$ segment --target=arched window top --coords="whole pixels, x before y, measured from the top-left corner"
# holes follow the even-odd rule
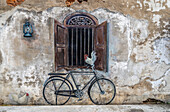
[[[64,25],[67,25],[65,26],[69,25],[84,26],[94,25],[98,25],[98,21],[97,18],[90,14],[82,12],[74,12],[76,13],[72,13],[72,14],[67,16],[64,20]]]

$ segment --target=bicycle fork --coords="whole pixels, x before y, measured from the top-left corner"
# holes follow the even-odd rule
[[[103,91],[99,83],[99,79],[97,77],[96,73],[94,72],[96,78],[97,84],[100,90],[100,92],[102,95],[105,94],[105,91]]]

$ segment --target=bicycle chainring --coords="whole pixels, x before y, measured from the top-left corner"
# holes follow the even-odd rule
[[[83,95],[84,94],[83,91],[79,90],[76,90],[75,95],[76,97],[81,98]]]

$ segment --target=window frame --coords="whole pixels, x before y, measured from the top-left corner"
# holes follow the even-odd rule
[[[102,70],[106,72],[108,67],[106,66],[108,66],[107,59],[108,61],[107,56],[107,21],[103,22],[103,23],[98,25],[98,19],[93,16],[87,13],[81,13],[79,12],[77,13],[78,12],[71,14],[66,17],[63,22],[64,23],[63,26],[60,22],[59,24],[66,28],[67,28],[67,33],[68,31],[68,27],[72,27],[77,28],[75,27],[81,28],[79,27],[84,28],[84,27],[87,28],[94,28],[94,32],[93,37],[95,42],[93,43],[96,48],[101,49],[102,52],[105,51],[103,55],[105,56],[102,56],[102,53],[97,53],[97,56],[101,57],[101,55],[103,59],[99,59],[99,60],[97,59],[96,61],[101,61],[99,62],[94,62],[98,64],[96,68],[99,70]],[[87,15],[92,18],[93,18],[96,25],[69,25],[66,24],[68,20],[69,19],[78,14],[83,14],[84,16]],[[96,33],[100,26],[101,26],[102,32],[104,36],[105,37],[101,37],[104,38],[103,43],[103,45],[97,45],[99,42],[100,41],[96,40],[97,33]],[[87,68],[84,66],[62,66],[58,67],[56,62],[55,60],[55,71],[61,69],[66,68],[64,69],[70,70],[78,68]],[[56,37],[54,33],[54,44],[56,44]],[[56,51],[53,52],[55,52],[55,56],[54,57],[56,61],[56,52]],[[56,26],[54,21],[54,29],[55,31],[55,26]],[[54,50],[56,50],[56,46],[54,46]],[[68,43],[67,46],[68,48]],[[68,54],[68,49],[67,52]],[[68,36],[68,34],[66,35]],[[68,37],[66,38],[68,39]],[[68,60],[68,57],[67,58]],[[99,65],[101,66],[98,66]]]
[[[82,64],[82,62],[84,63],[84,61],[81,61],[81,60],[84,60],[84,55],[83,55],[83,59],[82,59],[82,54],[88,54],[91,57],[91,52],[89,52],[94,50],[94,32],[95,32],[95,26],[92,26],[90,27],[88,26],[88,27],[81,27],[80,25],[79,27],[76,26],[76,27],[68,27],[68,30],[69,30],[69,28],[73,28],[73,29],[76,29],[76,31],[80,29],[82,30],[83,29],[83,32],[86,29],[86,31],[89,31],[85,33],[89,36],[86,36],[87,37],[86,39],[85,39],[85,37],[82,36],[81,37],[80,39],[82,39],[83,38],[84,40],[87,40],[87,38],[90,39],[91,41],[89,41],[89,43],[87,44],[88,45],[88,47],[86,45],[85,46],[83,42],[81,44],[83,43],[84,46],[83,47],[87,47],[87,49],[85,48],[84,49],[80,49],[81,51],[80,51],[80,54],[83,51],[83,53],[81,54],[81,56],[79,56],[77,55],[78,52],[76,51],[76,65],[69,65],[70,63],[69,63],[69,60],[68,60],[68,63],[69,63],[68,65],[71,67],[85,68],[84,67],[87,67],[85,65],[81,65]],[[78,35],[81,35],[78,32],[76,32],[76,36],[75,37],[76,37],[76,40]],[[79,60],[79,58],[78,57],[81,57],[80,59],[80,62],[78,61],[77,60]],[[80,63],[81,62],[81,64],[79,66],[78,63]],[[71,38],[74,38],[71,36]],[[69,51],[68,51],[68,54],[69,54]],[[69,39],[70,37],[67,38]],[[75,46],[77,47],[78,45]],[[91,40],[90,38],[92,38]],[[77,42],[76,44],[78,44]],[[90,46],[90,44],[92,45]],[[76,50],[78,49],[76,48]],[[68,57],[68,59],[70,58]],[[74,49],[74,48],[71,48]],[[68,34],[70,36],[70,35]],[[77,35],[77,34],[79,34]],[[68,49],[70,49],[68,48]],[[86,50],[84,51],[84,50]],[[85,52],[86,51],[86,53]],[[90,31],[91,30],[91,31]],[[82,32],[81,32],[82,33]],[[83,34],[82,34],[83,35]],[[69,41],[69,40],[68,40]],[[76,41],[77,41],[77,40]],[[69,46],[69,45],[68,45]]]

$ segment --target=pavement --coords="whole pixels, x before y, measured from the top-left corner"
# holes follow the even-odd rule
[[[72,105],[54,106],[49,106],[51,105],[43,106],[45,105],[41,106],[0,106],[0,112],[170,112],[170,104],[162,104],[164,105],[159,104],[155,105],[156,104],[152,105]]]

